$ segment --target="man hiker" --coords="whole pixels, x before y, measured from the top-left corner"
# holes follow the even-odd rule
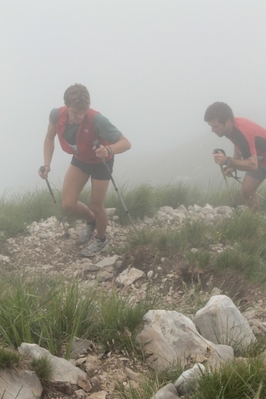
[[[224,174],[229,177],[234,170],[246,171],[243,181],[242,188],[242,193],[246,205],[251,208],[255,212],[259,210],[259,204],[258,197],[256,193],[257,189],[266,177],[266,129],[262,127],[254,122],[242,117],[234,117],[232,110],[226,103],[220,102],[215,102],[207,108],[204,116],[204,120],[211,127],[211,131],[215,133],[218,137],[226,136],[234,145],[234,153],[233,157],[228,157],[221,152],[217,153],[213,153],[214,161],[219,165],[224,167]]]
[[[104,201],[108,187],[114,162],[114,154],[122,153],[130,149],[131,145],[124,135],[104,116],[90,108],[90,95],[86,87],[80,84],[74,84],[67,89],[64,94],[64,106],[51,110],[48,128],[44,143],[44,168],[40,168],[38,172],[43,179],[47,179],[54,150],[54,139],[57,134],[62,150],[73,155],[71,162],[68,168],[63,182],[62,197],[62,207],[71,214],[86,221],[86,226],[79,238],[79,243],[84,243],[92,238],[95,230],[95,236],[81,253],[84,256],[92,256],[102,251],[107,246],[106,230],[108,221],[106,211],[104,207]],[[90,207],[79,201],[79,195],[90,177],[91,179]],[[100,145],[95,146],[96,139]],[[101,161],[106,160],[106,165]]]

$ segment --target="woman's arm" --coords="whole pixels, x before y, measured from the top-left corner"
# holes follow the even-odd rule
[[[44,179],[46,179],[50,170],[50,167],[54,150],[54,139],[56,135],[56,129],[54,124],[53,124],[50,119],[44,142],[44,148],[43,146],[44,154],[44,160],[45,172],[42,173],[39,169],[38,174]]]

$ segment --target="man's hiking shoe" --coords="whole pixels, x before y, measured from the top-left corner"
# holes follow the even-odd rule
[[[107,248],[108,242],[107,238],[103,243],[100,239],[94,238],[95,239],[91,241],[88,246],[81,251],[81,255],[87,257],[93,256],[99,254],[103,249]]]
[[[94,230],[95,230],[96,226],[95,221],[91,222],[93,223],[87,223],[85,227],[81,232],[79,235],[78,241],[81,245],[82,244],[88,241],[92,238]]]

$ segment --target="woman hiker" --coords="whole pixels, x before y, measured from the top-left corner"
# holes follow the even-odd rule
[[[74,84],[67,89],[64,94],[64,102],[65,106],[53,109],[50,114],[48,128],[44,143],[44,172],[38,171],[40,177],[47,180],[54,150],[54,139],[57,134],[61,146],[64,151],[73,155],[71,162],[64,178],[62,192],[62,208],[78,218],[86,220],[86,226],[79,237],[79,243],[84,243],[92,238],[95,230],[95,235],[86,248],[82,250],[81,254],[88,257],[100,253],[107,245],[106,231],[108,220],[104,206],[104,202],[110,179],[108,168],[112,172],[114,161],[114,154],[123,153],[131,148],[131,144],[121,132],[111,124],[109,120],[98,112],[90,108],[90,95],[86,87],[80,84]],[[79,201],[80,193],[91,176],[90,207]],[[96,147],[93,143],[97,139],[100,145]],[[108,167],[101,161],[105,159]]]

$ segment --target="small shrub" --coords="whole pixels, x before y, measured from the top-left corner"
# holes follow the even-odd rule
[[[35,359],[31,362],[31,366],[42,383],[48,382],[51,381],[52,373],[52,367],[50,359],[49,359],[46,357],[40,357],[39,359]]]

